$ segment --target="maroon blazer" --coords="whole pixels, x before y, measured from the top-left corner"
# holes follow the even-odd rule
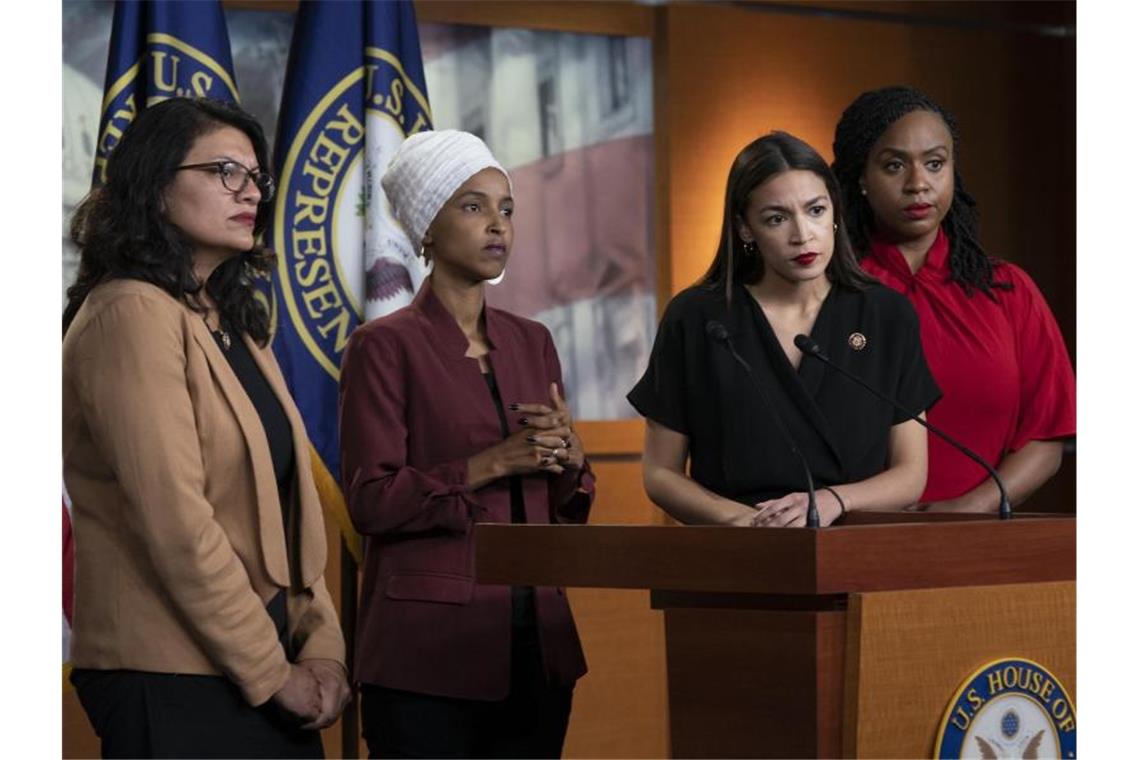
[[[363,584],[356,635],[354,677],[359,682],[447,697],[493,700],[507,697],[510,679],[511,600],[509,586],[475,584],[473,523],[511,521],[509,480],[500,478],[474,491],[466,485],[468,458],[503,440],[497,409],[476,359],[464,357],[469,345],[459,326],[425,282],[410,306],[357,328],[344,353],[340,386],[340,417],[342,476],[352,522],[366,538]],[[543,325],[487,306],[484,311],[491,363],[504,403],[549,403],[549,383],[561,383],[560,365],[551,336]],[[555,684],[569,685],[586,672],[585,660],[563,588],[536,587],[535,602],[539,638],[546,671]],[[527,523],[585,522],[595,492],[588,464],[579,471],[556,476],[542,472],[522,477]]]

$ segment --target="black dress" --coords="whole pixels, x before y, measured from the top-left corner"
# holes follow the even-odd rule
[[[669,303],[659,328],[647,370],[627,398],[642,415],[689,437],[690,477],[713,493],[749,505],[806,489],[802,467],[777,431],[772,413],[778,414],[808,461],[816,486],[858,482],[883,471],[887,466],[890,428],[907,417],[817,360],[804,356],[798,370],[792,367],[766,317],[745,286],[736,285],[730,309],[723,290],[695,286],[680,293]],[[904,297],[878,284],[860,292],[834,284],[822,305],[810,335],[831,359],[915,412],[926,411],[940,396],[923,356],[916,313]],[[726,347],[708,336],[707,324],[714,320],[724,324],[735,347],[753,369],[754,380],[733,358]],[[755,385],[762,382],[775,409],[768,408]]]

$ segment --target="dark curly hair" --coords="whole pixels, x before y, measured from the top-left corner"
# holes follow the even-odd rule
[[[836,230],[833,255],[824,273],[830,281],[859,291],[878,282],[860,268],[847,234],[838,183],[822,156],[807,143],[785,132],[776,131],[755,140],[743,148],[734,160],[729,172],[726,188],[722,229],[719,245],[712,264],[698,284],[712,288],[724,288],[727,300],[731,303],[733,283],[738,281],[747,284],[758,282],[765,272],[760,254],[749,254],[744,251],[744,242],[740,237],[736,220],[745,216],[751,191],[779,173],[796,170],[810,171],[822,179],[827,189],[835,215]]]
[[[952,203],[941,225],[949,240],[950,247],[949,258],[950,280],[959,284],[969,296],[977,288],[996,300],[993,289],[1010,290],[1011,284],[994,281],[994,270],[1001,262],[988,256],[980,241],[978,231],[979,215],[975,199],[965,188],[959,171],[960,141],[958,124],[953,114],[921,91],[907,86],[890,86],[862,94],[845,109],[836,128],[833,150],[835,158],[832,168],[839,182],[845,201],[845,215],[853,244],[862,256],[869,251],[873,222],[873,213],[866,198],[861,192],[859,181],[864,172],[872,146],[894,122],[913,111],[924,110],[937,114],[945,124],[953,139],[954,191]]]
[[[275,261],[274,254],[260,244],[218,265],[204,285],[194,275],[191,242],[165,215],[163,195],[197,138],[225,126],[237,128],[250,138],[259,166],[264,170],[269,164],[267,144],[259,123],[250,115],[235,105],[202,98],[172,98],[144,109],[125,132],[106,163],[106,183],[94,189],[80,204],[71,221],[70,236],[81,252],[77,281],[67,290],[68,302],[63,315],[64,335],[90,291],[104,281],[123,278],[142,280],[157,286],[200,313],[207,312],[199,297],[203,287],[215,302],[222,321],[231,328],[248,334],[263,347],[269,339],[269,313],[254,296],[254,277],[270,272]],[[269,222],[270,204],[262,203],[257,209],[254,231],[257,240]]]

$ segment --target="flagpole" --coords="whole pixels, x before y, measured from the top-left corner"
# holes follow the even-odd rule
[[[385,166],[402,138],[432,125],[413,3],[366,0],[323,2],[304,0],[298,4],[278,122],[274,161],[279,189],[265,243],[280,255],[269,294],[277,308],[278,319],[273,346],[310,436],[312,471],[323,508],[341,532],[340,616],[346,648],[346,662],[352,679],[358,605],[358,569],[364,564],[363,540],[355,529],[339,482],[338,369],[351,332],[359,324],[399,307],[400,299],[373,298],[373,309],[368,309],[368,274],[377,262],[389,266],[414,259],[415,250],[392,217],[376,183],[365,194],[340,192],[346,188],[364,188]],[[342,755],[348,759],[360,756],[359,696],[356,689],[341,719]],[[308,306],[314,293],[325,306],[319,313]],[[344,278],[341,269],[356,270],[364,277]]]
[[[343,535],[340,542],[340,555],[341,623],[346,646],[346,664],[352,696],[341,718],[341,736],[342,742],[341,757],[351,759],[358,758],[359,714],[359,694],[352,680],[358,593],[358,572],[355,558],[350,550]]]

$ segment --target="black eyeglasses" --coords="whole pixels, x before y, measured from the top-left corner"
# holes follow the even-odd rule
[[[195,169],[211,171],[218,174],[224,187],[230,192],[239,193],[245,189],[251,178],[261,195],[260,203],[265,203],[271,200],[275,191],[275,181],[271,175],[264,172],[251,170],[236,161],[227,160],[179,166],[177,170]]]

